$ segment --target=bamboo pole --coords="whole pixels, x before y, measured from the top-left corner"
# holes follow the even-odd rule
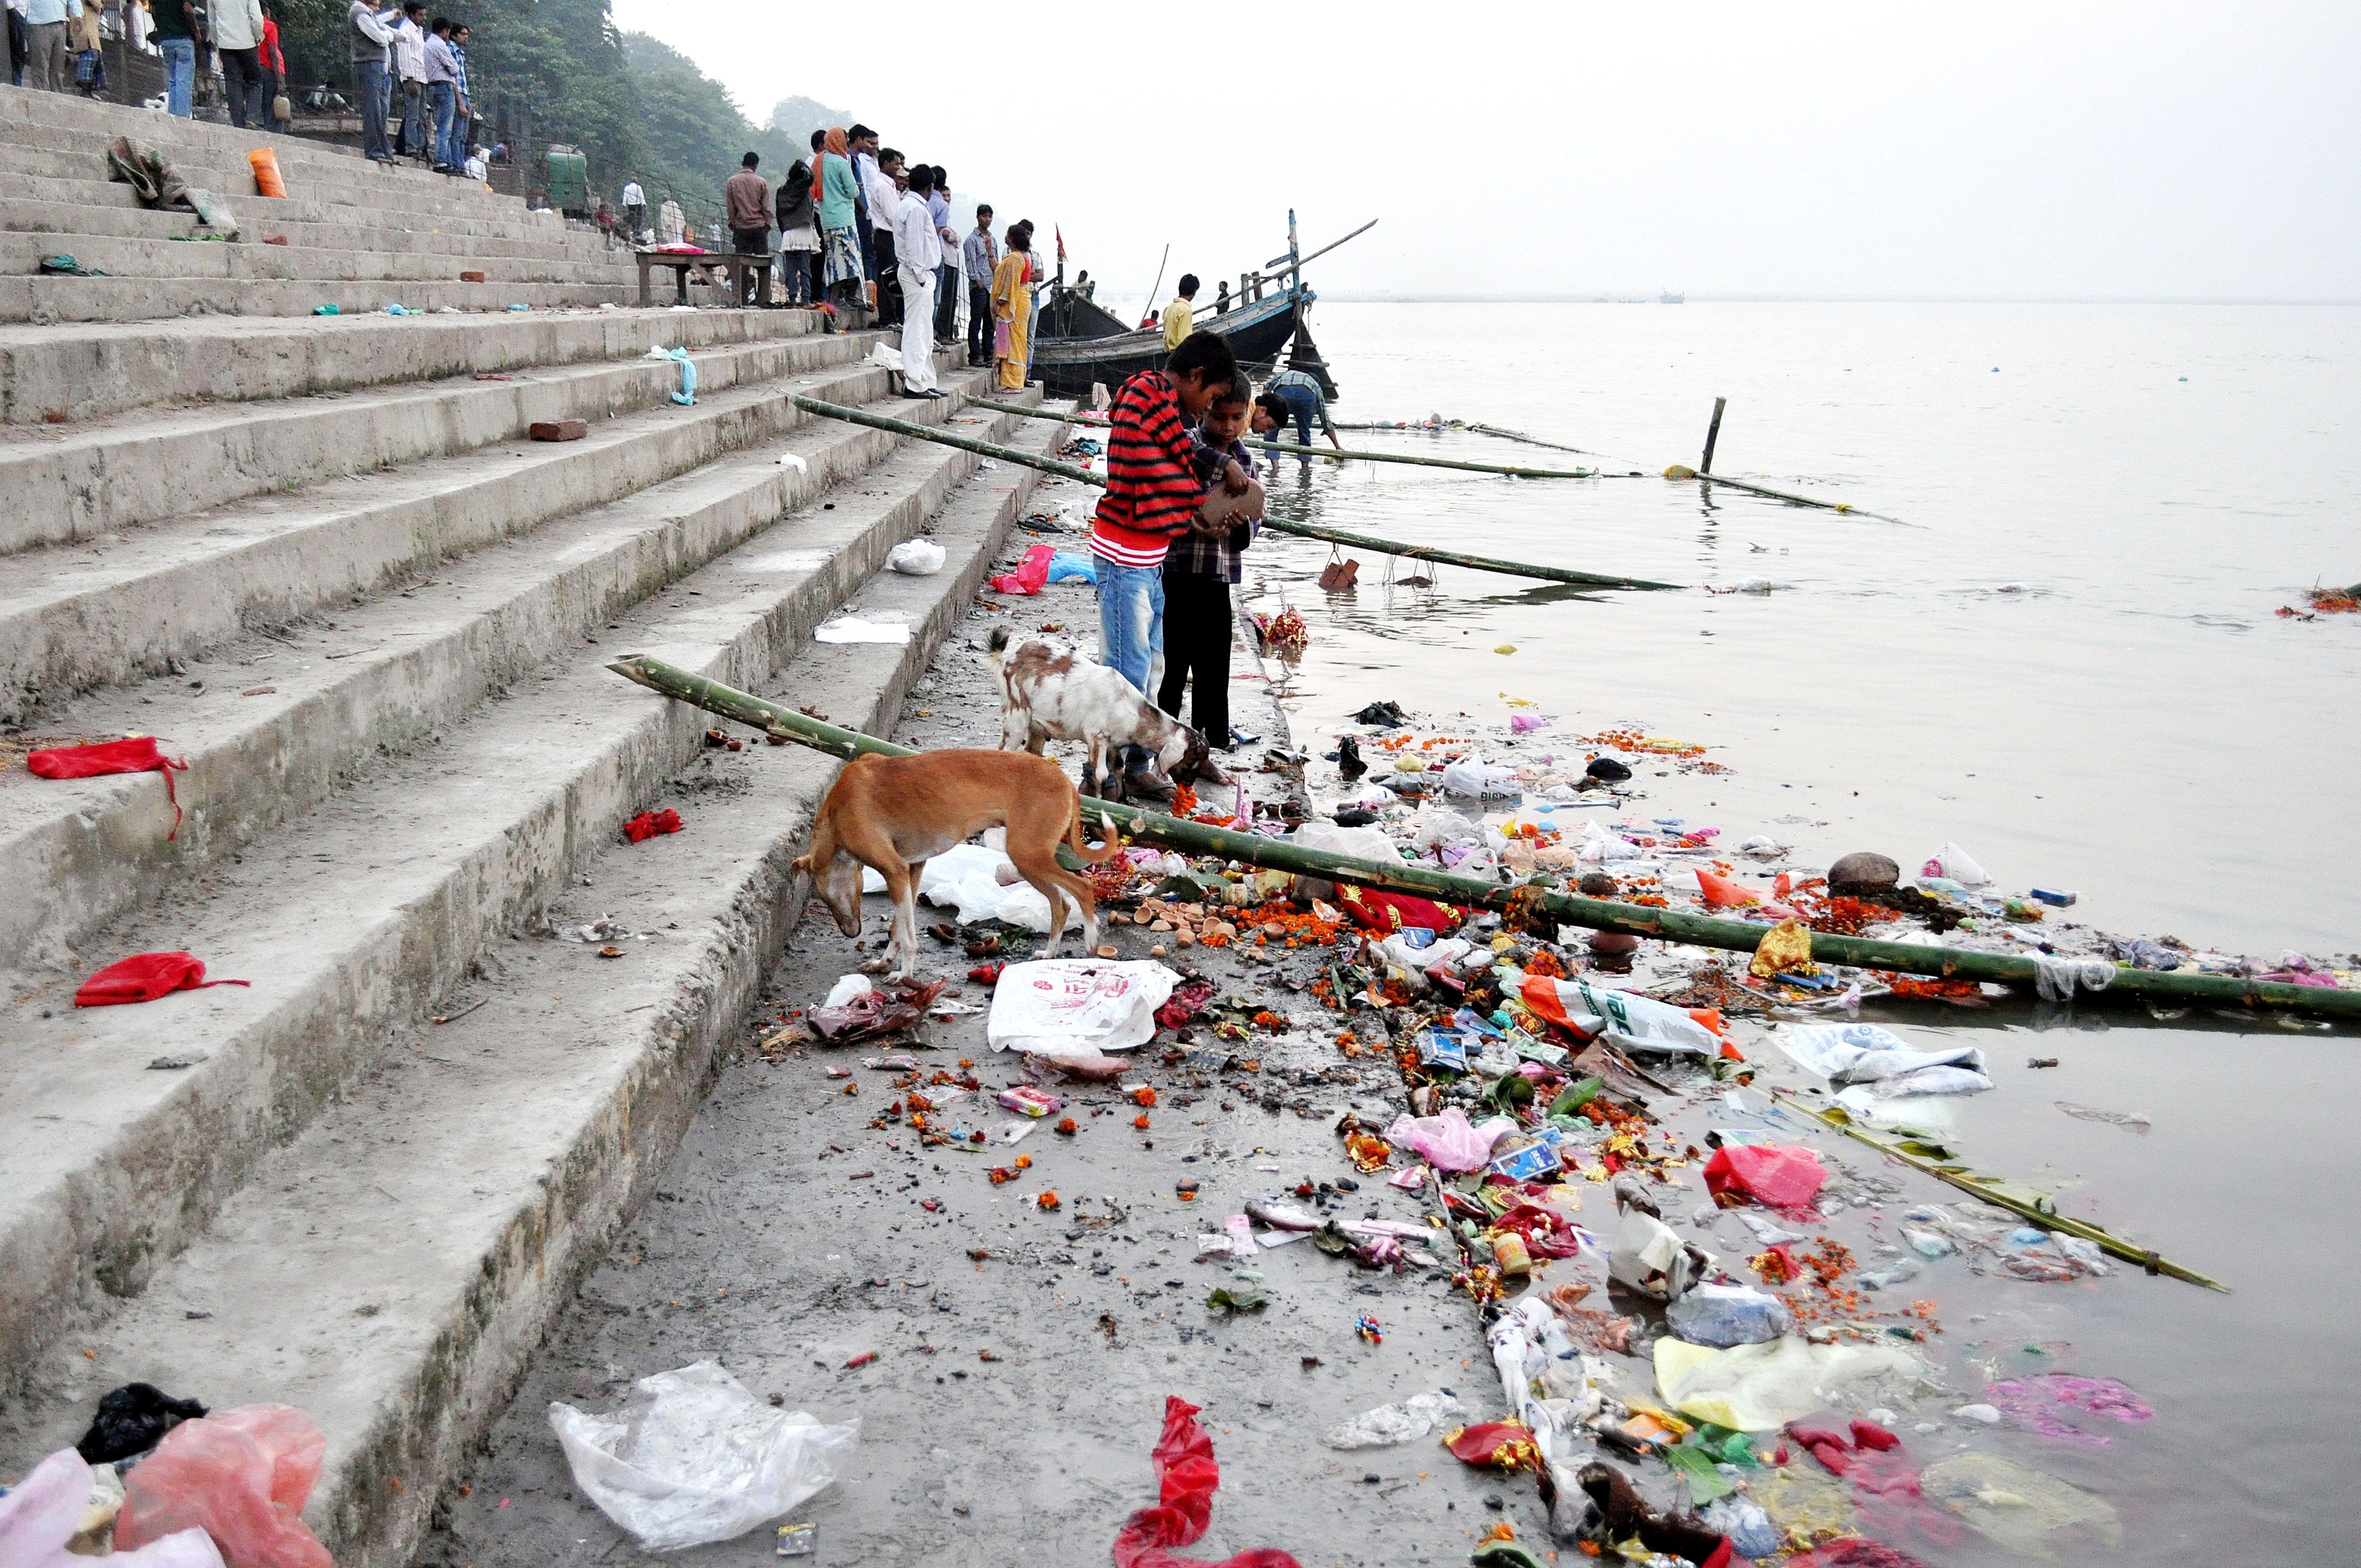
[[[1334,449],[1328,453],[1243,436],[1242,444],[1279,453],[1297,452],[1302,455],[1450,468],[1530,478],[1585,478],[1597,477],[1595,469],[1564,470],[1535,468],[1411,455]],[[972,396],[966,400],[972,405],[1032,418],[1104,427],[1105,420],[1025,407]]]
[[[1960,1165],[1913,1151],[1904,1146],[1905,1139],[1861,1127],[1840,1109],[1824,1109],[1806,1103],[1786,1089],[1777,1091],[1783,1102],[1811,1115],[1831,1128],[1985,1201],[2005,1209],[2043,1228],[2062,1231],[2094,1244],[2111,1255],[2158,1273],[2224,1293],[2232,1293],[2227,1286],[2163,1257],[2154,1249],[2137,1247],[2097,1225],[2061,1215],[2009,1190],[2006,1184],[1973,1174]]]
[[[1521,563],[1399,543],[1376,536],[1337,531],[1268,517],[1263,525],[1266,530],[1378,553],[1504,575],[1589,587],[1653,590],[1678,589],[1682,585]],[[1079,466],[934,427],[848,407],[797,394],[792,400],[797,408],[809,412],[951,446],[1104,488],[1106,477]],[[1038,411],[983,400],[971,400],[976,406],[1032,415]],[[1077,415],[1049,415],[1072,422]]]
[[[1413,862],[1390,865],[1312,850],[1252,832],[1212,827],[1121,804],[1093,805],[1093,816],[1103,808],[1122,830],[1142,842],[1463,905],[1530,915],[1565,925],[1751,953],[1770,928],[1763,925],[1565,894],[1529,884],[1515,889]],[[643,655],[626,655],[609,668],[652,689],[774,734],[846,757],[867,751],[896,756],[912,754],[907,749],[813,720],[787,707],[694,675]],[[2265,1007],[2361,1021],[2361,992],[2119,967],[2095,999],[2157,999]],[[2034,986],[2040,970],[2030,957],[1813,933],[1810,945],[1815,960],[1916,975]]]

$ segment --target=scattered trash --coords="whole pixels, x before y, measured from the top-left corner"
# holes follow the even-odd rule
[[[1814,1343],[1793,1335],[1764,1343],[1718,1349],[1691,1344],[1669,1336],[1656,1340],[1653,1354],[1658,1391],[1671,1406],[1686,1415],[1740,1431],[1767,1431],[1851,1398],[1872,1398],[1882,1388],[1911,1389],[1931,1379],[1930,1368],[1895,1346]]]
[[[1984,1402],[2008,1422],[2042,1436],[2090,1447],[2105,1446],[2111,1440],[2061,1419],[2060,1409],[2078,1409],[2120,1422],[2136,1423],[2153,1419],[2155,1411],[2135,1390],[2116,1380],[2060,1374],[2046,1374],[1993,1383],[1984,1389]]]
[[[641,843],[653,837],[676,833],[683,830],[683,823],[676,809],[668,807],[661,810],[642,812],[630,819],[624,826],[625,838],[631,843]]]
[[[2004,1550],[2017,1555],[2054,1562],[2088,1562],[2097,1550],[2121,1546],[2124,1532],[2115,1508],[2091,1493],[2003,1456],[1971,1450],[1938,1460],[1920,1472],[1917,1484],[1927,1500],[1941,1507]]]
[[[825,1425],[803,1411],[775,1411],[710,1360],[639,1379],[616,1416],[592,1416],[559,1401],[550,1405],[550,1423],[566,1453],[575,1481],[598,1507],[645,1551],[667,1551],[734,1538],[792,1508],[833,1481],[858,1442],[858,1418],[840,1426]]]
[[[1699,1283],[1673,1301],[1666,1310],[1666,1320],[1675,1333],[1688,1343],[1717,1348],[1773,1341],[1794,1327],[1794,1316],[1784,1300],[1748,1287]]]
[[[1931,1052],[1915,1050],[1900,1038],[1872,1024],[1781,1028],[1769,1038],[1802,1066],[1836,1083],[1872,1083],[1880,1099],[1900,1095],[1977,1092],[1992,1088],[1981,1050],[1969,1046]]]
[[[913,538],[897,544],[888,554],[887,565],[892,570],[904,575],[920,576],[932,576],[941,571],[948,559],[947,552],[941,545],[925,538]]]
[[[84,981],[74,994],[74,1005],[79,1008],[151,1002],[178,991],[228,985],[248,987],[253,982],[242,979],[205,980],[205,964],[185,951],[137,953],[104,967]]]
[[[2152,1125],[2152,1120],[2147,1113],[2109,1112],[2064,1101],[2053,1102],[2058,1110],[2079,1120],[2132,1127],[2145,1131]]]
[[[1381,1406],[1364,1412],[1328,1431],[1322,1440],[1327,1446],[1342,1450],[1391,1446],[1415,1441],[1461,1413],[1464,1408],[1458,1399],[1447,1391],[1418,1395],[1400,1403]]]
[[[1828,1177],[1816,1150],[1802,1146],[1767,1145],[1743,1146],[1727,1144],[1711,1154],[1703,1171],[1707,1190],[1724,1207],[1748,1201],[1791,1215],[1811,1216],[1813,1202]]]
[[[1092,959],[1052,959],[1009,964],[997,979],[987,1025],[987,1042],[996,1050],[1018,1050],[1049,1058],[1091,1056],[1138,1047],[1154,1036],[1157,1012],[1181,980],[1175,971],[1153,960],[1115,962]]]
[[[0,1561],[14,1568],[71,1568],[99,1557],[128,1568],[224,1568],[222,1555],[204,1529],[193,1526],[155,1537],[136,1549],[117,1548],[113,1536],[124,1491],[112,1465],[94,1470],[73,1451],[60,1450],[45,1457],[11,1489],[0,1493]]]

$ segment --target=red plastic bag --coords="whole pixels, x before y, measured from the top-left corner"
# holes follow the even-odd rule
[[[91,975],[75,993],[75,1006],[87,1007],[150,1002],[179,990],[202,989],[218,985],[249,986],[248,980],[203,980],[205,965],[185,951],[140,953],[117,961]]]
[[[179,1530],[201,1527],[212,1539],[231,1568],[333,1568],[330,1555],[299,1517],[321,1471],[325,1438],[311,1418],[290,1406],[267,1405],[238,1408],[182,1423],[166,1434],[152,1454],[125,1475],[125,1499],[115,1525],[115,1550],[126,1552]]]
[[[990,587],[1000,593],[1030,596],[1037,595],[1047,581],[1051,561],[1056,552],[1053,546],[1043,544],[1029,548],[1015,573],[992,577]]]
[[[1716,1150],[1706,1165],[1704,1178],[1709,1192],[1724,1208],[1748,1201],[1778,1211],[1808,1211],[1828,1176],[1815,1151],[1800,1146],[1729,1145]]]
[[[50,779],[71,779],[154,771],[163,773],[169,801],[176,816],[167,841],[174,839],[182,819],[171,777],[173,770],[187,771],[186,760],[163,757],[154,737],[136,737],[111,742],[34,751],[27,756],[27,768],[34,775]]]
[[[627,822],[624,829],[631,843],[639,843],[655,836],[675,833],[683,831],[683,823],[675,809],[666,808],[659,812],[643,812]]]
[[[1457,927],[1460,917],[1443,905],[1423,898],[1350,885],[1338,886],[1338,901],[1356,922],[1366,928],[1389,936],[1401,927],[1419,927],[1434,931],[1439,936]]]
[[[1220,1482],[1211,1441],[1194,1420],[1199,1409],[1176,1397],[1168,1397],[1163,1433],[1151,1456],[1159,1475],[1160,1503],[1136,1512],[1118,1533],[1112,1551],[1115,1568],[1301,1568],[1295,1557],[1276,1549],[1250,1549],[1217,1564],[1179,1556],[1167,1549],[1194,1544],[1209,1527],[1213,1498]]]

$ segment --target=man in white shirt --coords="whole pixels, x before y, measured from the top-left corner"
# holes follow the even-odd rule
[[[406,0],[393,31],[394,76],[399,80],[398,99],[401,105],[401,150],[404,155],[422,159],[429,153],[431,142],[429,118],[426,106],[427,74],[425,50],[427,8],[423,0]]]
[[[903,299],[897,279],[899,220],[905,199],[899,193],[906,178],[904,159],[896,149],[881,149],[871,165],[863,193],[868,211],[878,285],[878,324],[891,328],[902,323]]]
[[[920,163],[908,170],[909,194],[897,206],[894,239],[904,315],[901,345],[906,397],[939,400],[934,364],[934,296],[943,252],[928,200],[934,185],[932,167]]]
[[[643,189],[636,178],[626,181],[620,194],[622,213],[629,243],[635,247],[643,243],[642,235],[646,215],[646,202]]]

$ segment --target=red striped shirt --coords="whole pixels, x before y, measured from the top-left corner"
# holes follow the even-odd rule
[[[1206,492],[1191,466],[1193,445],[1171,378],[1161,371],[1141,371],[1125,382],[1113,405],[1107,455],[1108,486],[1095,511],[1091,552],[1119,565],[1151,568],[1160,565],[1173,539],[1186,532]]]

